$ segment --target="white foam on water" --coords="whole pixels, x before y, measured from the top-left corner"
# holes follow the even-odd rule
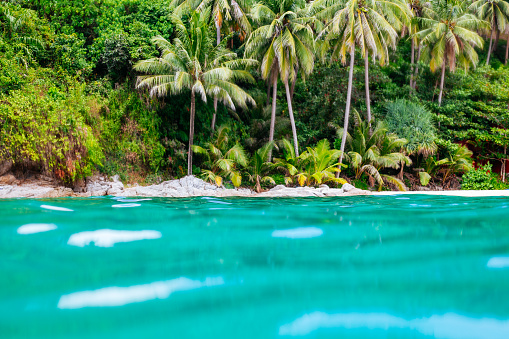
[[[57,227],[55,224],[37,223],[33,223],[29,224],[26,224],[21,226],[17,229],[17,233],[20,234],[31,234],[45,232],[57,229]]]
[[[494,257],[490,258],[487,264],[487,267],[490,268],[500,269],[503,268],[509,268],[509,256],[505,256],[507,257]]]
[[[407,329],[416,331],[426,335],[432,336],[438,339],[484,339],[488,333],[490,339],[505,339],[509,338],[509,320],[502,320],[490,318],[472,318],[452,313],[448,313],[443,315],[434,315],[428,318],[421,318],[408,320],[385,313],[361,313],[329,314],[321,312],[314,312],[298,318],[292,322],[284,325],[279,328],[279,335],[302,336],[307,335],[319,329],[326,328],[359,329],[359,328],[387,330],[391,328]]]
[[[222,277],[207,277],[204,281],[194,280],[184,277],[163,281],[158,281],[147,284],[122,287],[113,286],[94,290],[82,291],[60,296],[57,308],[62,309],[75,309],[87,307],[112,307],[158,299],[166,299],[174,292],[191,290],[206,287],[223,285],[224,281]]]
[[[131,203],[135,202],[148,201],[153,200],[149,198],[139,199],[131,199],[123,198],[121,199],[116,200],[119,202],[127,202]]]
[[[58,211],[73,212],[73,210],[71,209],[66,208],[62,207],[47,205],[41,205],[40,207],[44,209]]]
[[[398,197],[395,199],[400,200],[408,200],[411,198],[405,197]]]
[[[120,204],[112,205],[113,208],[128,208],[137,207],[141,206],[141,204],[133,203],[127,203],[125,204]]]
[[[299,228],[280,230],[276,230],[272,232],[272,237],[277,238],[287,238],[294,239],[311,238],[318,237],[323,235],[323,230],[319,228],[315,227],[299,227]]]
[[[128,242],[150,239],[157,239],[162,237],[162,235],[159,231],[149,230],[132,231],[122,230],[101,229],[94,231],[86,231],[73,234],[68,240],[67,244],[80,247],[84,247],[92,242],[99,247],[113,247],[115,243]]]

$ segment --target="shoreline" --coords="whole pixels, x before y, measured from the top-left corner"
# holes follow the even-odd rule
[[[245,197],[254,198],[258,197],[277,198],[358,196],[372,196],[421,195],[472,197],[509,197],[509,190],[476,191],[462,190],[438,191],[391,191],[375,192],[358,189],[349,184],[345,184],[342,188],[331,188],[325,184],[317,188],[313,187],[287,187],[281,184],[259,194],[247,188],[230,189],[213,185],[193,176],[188,176],[178,179],[163,182],[158,185],[125,187],[123,183],[119,181],[117,176],[112,177],[110,181],[103,177],[97,176],[87,179],[87,184],[78,193],[72,189],[42,180],[29,181],[24,183],[9,185],[0,185],[0,199],[27,198],[90,197],[108,196],[127,197],[170,197],[175,198],[206,197]]]

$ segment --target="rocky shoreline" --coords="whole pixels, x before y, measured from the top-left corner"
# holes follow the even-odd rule
[[[0,177],[0,198],[42,198],[75,197],[109,196],[140,197],[168,197],[181,198],[207,196],[214,197],[330,197],[360,195],[369,195],[371,192],[356,188],[346,183],[341,189],[331,188],[326,185],[322,185],[318,188],[310,187],[301,187],[291,188],[280,185],[261,193],[257,193],[247,188],[230,189],[213,185],[193,176],[187,176],[183,178],[163,182],[158,185],[125,187],[116,175],[109,180],[103,176],[96,176],[88,178],[84,184],[73,189],[56,185],[50,178],[41,177],[21,182],[11,174]]]

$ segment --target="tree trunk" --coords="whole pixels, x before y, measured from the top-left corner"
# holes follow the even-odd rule
[[[211,138],[213,134],[215,129],[215,125],[217,113],[217,106],[218,100],[217,96],[214,96],[214,112],[211,125]],[[217,41],[217,45],[221,44],[220,43],[221,33],[220,34],[221,27],[219,24],[219,19],[218,21],[216,17],[216,27]]]
[[[193,154],[192,150],[194,135],[195,112],[195,94],[193,90],[191,92],[191,98],[190,119],[190,125],[189,138],[188,159],[188,166],[187,175],[192,175],[192,154]]]
[[[271,119],[269,135],[269,142],[273,142],[274,138],[276,114],[276,110],[277,90],[277,74],[276,74],[274,75],[273,76],[274,80],[272,88],[273,88],[272,109],[271,115]],[[268,161],[271,162],[272,160],[272,147],[269,151],[268,156]]]
[[[271,86],[270,79],[267,85],[267,96],[266,105],[267,107],[270,103],[270,99],[271,97],[270,94]]]
[[[367,113],[368,123],[370,134],[370,136],[372,132],[371,121],[372,120],[371,113],[370,97],[369,82],[369,58],[367,50],[365,53],[365,87],[366,99]]]
[[[216,29],[217,41],[216,45],[219,45],[220,43],[221,34],[220,29],[221,31],[221,24],[220,26],[219,21],[217,17],[216,20]]]
[[[497,27],[496,32],[496,37],[494,43],[492,52],[494,53],[497,49],[500,36],[500,32]]]
[[[493,42],[493,38],[494,28],[493,26],[491,34],[489,47],[488,52],[487,58],[486,65],[490,65],[489,64],[492,48]]]
[[[347,134],[351,102],[351,98],[353,83],[353,71],[354,65],[355,49],[355,45],[351,46],[350,58],[349,81],[348,83],[347,98],[344,121],[344,128],[341,143],[340,149],[341,153],[339,161],[340,164],[338,168],[341,170],[341,166],[345,149]],[[339,177],[339,171],[336,176]]]
[[[411,43],[411,57],[410,76],[410,85],[411,91],[410,89],[410,94],[412,93],[413,85],[413,76],[415,57],[415,43],[414,38],[412,38]]]
[[[417,53],[417,57],[416,62],[413,79],[413,90],[417,89],[416,88],[416,83],[418,74],[418,70],[419,68],[418,63],[420,59],[421,53],[421,44],[418,45]]]
[[[216,95],[214,98],[214,111],[211,126],[211,136],[212,136],[215,130],[215,126],[217,113],[217,109],[218,99]]]
[[[506,43],[506,48],[505,59],[505,63],[503,64],[507,65],[507,63],[509,55],[509,38],[508,36]]]
[[[290,96],[293,103],[294,92],[297,78],[297,76],[296,74],[294,81],[293,79],[290,91]]]
[[[442,67],[441,75],[440,88],[439,97],[438,99],[439,107],[441,106],[443,91],[445,75],[446,65],[446,60],[444,60]]]
[[[507,146],[504,146],[504,156],[501,170],[502,172],[502,180],[505,184],[506,178],[506,167],[507,157],[506,159],[507,151]]]
[[[293,114],[293,110],[291,96],[288,80],[284,81],[285,86],[287,102],[288,104],[289,114],[291,125],[293,137],[294,144],[295,154],[298,158],[299,154],[299,150],[298,143],[297,134],[294,116]]]

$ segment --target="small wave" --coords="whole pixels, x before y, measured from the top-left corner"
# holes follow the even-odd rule
[[[101,229],[94,231],[88,231],[72,234],[67,243],[74,246],[83,247],[93,242],[97,247],[113,247],[115,243],[123,242],[127,242],[150,239],[156,239],[161,238],[162,235],[159,231],[149,230],[132,231],[122,230]]]
[[[18,234],[31,234],[45,232],[57,229],[57,226],[54,224],[36,223],[32,223],[30,224],[26,224],[18,228],[17,231]]]
[[[166,299],[174,292],[191,290],[206,287],[223,285],[224,281],[222,277],[207,277],[204,281],[194,280],[184,277],[174,279],[165,281],[159,281],[147,284],[124,287],[118,287],[116,286],[103,288],[95,290],[83,291],[73,293],[61,296],[57,307],[60,309],[75,309],[87,307],[112,307],[158,299]]]
[[[423,318],[408,320],[385,313],[361,313],[329,314],[321,312],[314,312],[303,316],[288,324],[281,326],[279,330],[279,335],[304,336],[323,328],[334,328],[353,329],[364,328],[372,330],[377,329],[387,330],[391,328],[407,329],[416,331],[426,335],[432,336],[438,339],[484,339],[489,332],[489,339],[504,339],[509,338],[509,320],[501,320],[490,318],[472,318],[452,313],[448,313],[443,315],[434,315],[428,318]]]
[[[71,209],[66,208],[62,207],[47,205],[41,205],[40,207],[44,209],[58,211],[73,212],[73,210]]]
[[[487,267],[490,268],[500,269],[503,268],[509,268],[509,256],[505,256],[507,257],[494,257],[490,258],[487,264]]]
[[[127,203],[125,204],[120,204],[112,205],[113,208],[128,208],[137,207],[141,206],[141,204],[133,203]]]
[[[276,230],[272,232],[272,237],[277,238],[288,238],[292,239],[311,238],[318,237],[323,235],[323,230],[319,228],[315,227],[299,227],[299,228],[280,230]]]

